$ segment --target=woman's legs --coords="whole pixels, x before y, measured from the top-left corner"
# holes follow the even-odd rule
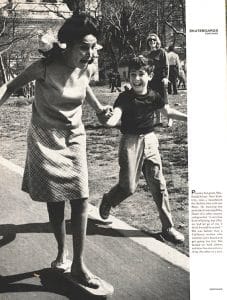
[[[78,272],[82,271],[83,267],[83,253],[85,241],[87,225],[87,216],[88,204],[87,199],[77,199],[74,201],[70,201],[71,207],[71,225],[73,241],[73,261],[72,270],[75,275]]]
[[[70,202],[71,206],[71,223],[73,243],[73,261],[71,269],[71,275],[75,278],[80,282],[91,287],[98,287],[99,285],[93,274],[88,270],[84,263],[83,258],[83,253],[85,244],[87,225],[88,207],[88,203],[87,199],[76,199]]]
[[[54,233],[58,246],[58,252],[57,256],[56,261],[57,262],[61,263],[65,261],[66,257],[65,240],[66,233],[64,215],[65,202],[63,201],[61,202],[51,202],[47,203],[47,208],[49,216],[49,219],[51,223]]]

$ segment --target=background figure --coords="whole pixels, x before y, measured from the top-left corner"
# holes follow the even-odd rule
[[[114,92],[115,92],[116,82],[116,74],[117,73],[113,72],[112,71],[110,79],[111,87],[111,93]]]
[[[121,92],[121,80],[119,72],[117,71],[118,72],[113,72],[111,78],[111,92],[115,92],[115,87],[117,91]]]
[[[111,88],[112,84],[112,71],[110,71],[110,73],[109,71],[107,75],[108,77],[109,88]]]
[[[121,79],[120,74],[118,71],[116,74],[116,87],[117,91],[121,92]]]
[[[46,51],[42,50],[44,57],[32,64],[19,75],[10,82],[2,86],[0,90],[0,106],[19,88],[35,80],[35,97],[32,108],[32,115],[27,138],[27,155],[22,187],[23,191],[27,192],[33,200],[46,203],[49,217],[57,243],[57,255],[51,264],[51,268],[58,268],[71,271],[71,275],[77,282],[95,289],[100,286],[100,280],[89,271],[84,262],[83,257],[87,224],[88,197],[89,195],[86,150],[86,137],[85,130],[82,120],[82,105],[85,98],[97,113],[105,113],[106,109],[96,99],[88,83],[96,71],[96,67],[93,62],[98,49],[97,40],[98,31],[95,24],[95,20],[84,15],[78,16],[73,15],[71,18],[67,19],[58,32],[58,40],[51,43],[51,47]],[[73,243],[73,261],[68,260],[65,240],[66,232],[64,216],[65,201],[70,201],[71,209],[71,223]]]
[[[166,89],[168,85],[168,61],[167,54],[163,48],[161,48],[161,42],[159,38],[156,34],[152,33],[148,35],[147,40],[147,47],[149,52],[148,54],[149,64],[154,67],[153,68],[153,77],[150,82],[148,87],[157,92],[162,96],[164,95],[163,85]],[[160,110],[155,111],[156,119],[155,124],[158,124],[157,125],[162,123],[161,114]]]
[[[174,47],[172,44],[170,47],[169,45],[168,51],[169,51],[167,55],[169,64],[169,78],[168,89],[168,93],[171,94],[173,93],[175,96],[178,92],[177,91],[177,77],[178,79],[180,68],[181,70],[180,62],[178,54],[175,53]]]
[[[185,62],[183,61],[182,60],[180,64],[181,66],[181,67],[179,71],[178,82],[178,88],[180,88],[182,86],[183,89],[186,89],[186,81],[185,66]]]

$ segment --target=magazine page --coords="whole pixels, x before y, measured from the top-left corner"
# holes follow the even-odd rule
[[[189,142],[189,187],[190,209],[190,272],[191,300],[205,299],[214,300],[227,299],[226,282],[226,268],[224,262],[226,258],[226,223],[225,219],[226,213],[226,199],[227,195],[226,184],[227,109],[226,98],[226,28],[225,1],[199,0],[187,1],[186,9],[187,17],[187,50],[188,72],[188,108],[189,120],[188,124]]]
[[[226,0],[148,0],[144,1],[124,0],[0,0],[0,107],[0,286],[0,299],[75,299],[88,299],[98,291],[108,296],[113,293],[112,300],[226,300],[226,210],[227,185],[226,180],[227,151],[226,56]],[[92,274],[83,269],[77,277],[71,272],[72,260],[82,269],[80,250],[87,232],[85,255],[86,263]],[[165,57],[164,68],[167,72],[152,85],[151,81],[157,71],[160,57]],[[169,107],[181,114],[176,121],[161,114],[156,109]],[[177,63],[172,65],[175,74],[171,81],[168,53],[176,51]],[[113,106],[124,126],[115,123],[111,129],[106,126],[113,113]],[[169,104],[163,100],[161,82],[165,82]],[[86,293],[90,281],[98,280],[99,284],[93,284],[88,298]],[[132,48],[138,62],[130,60]],[[11,90],[6,87],[11,80],[14,84]],[[96,21],[103,31],[97,32]],[[88,210],[84,201],[89,196]],[[83,14],[77,14],[86,11],[88,18]],[[188,125],[185,119],[188,112]],[[79,242],[75,238],[78,232]]]

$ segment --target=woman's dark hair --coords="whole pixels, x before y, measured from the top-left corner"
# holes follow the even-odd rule
[[[79,42],[83,39],[83,37],[89,34],[96,36],[94,37],[98,37],[98,28],[96,20],[92,17],[85,14],[75,14],[68,18],[59,30],[57,36],[59,44],[60,43],[65,43],[67,47],[74,44],[74,43]],[[61,48],[57,42],[56,42],[50,50],[45,52],[40,50],[38,51],[46,58],[46,62],[48,63],[52,62],[55,58],[60,58],[64,49]]]
[[[175,51],[175,49],[174,45],[170,45],[168,48],[169,53],[171,51]]]
[[[91,34],[95,36],[96,37],[98,36],[98,32],[96,20],[92,17],[85,14],[80,14],[82,15],[74,15],[65,21],[65,22],[59,30],[58,33],[58,41],[61,43],[71,44],[82,40],[85,35]]]

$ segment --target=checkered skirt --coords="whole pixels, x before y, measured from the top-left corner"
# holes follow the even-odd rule
[[[30,194],[31,198],[36,201],[47,202],[56,202],[70,200],[70,201],[82,198],[86,198],[89,196],[88,185],[87,159],[86,156],[86,137],[83,124],[78,128],[70,130],[62,129],[52,129],[42,128],[33,124],[30,124],[27,139],[27,154],[24,174],[22,186],[22,190]]]

